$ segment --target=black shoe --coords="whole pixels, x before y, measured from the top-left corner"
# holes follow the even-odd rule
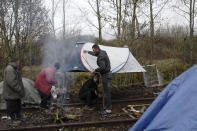
[[[21,122],[20,120],[13,120],[11,124],[10,122],[10,126],[18,126],[22,123]]]
[[[40,107],[45,109],[49,109],[50,108],[46,105],[40,105]]]
[[[90,110],[94,110],[94,107],[91,107],[87,105],[85,105],[84,109],[87,110],[92,111]]]

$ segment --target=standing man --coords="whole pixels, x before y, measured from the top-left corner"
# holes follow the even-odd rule
[[[42,69],[42,70],[38,75],[35,82],[34,89],[35,87],[38,91],[40,95],[41,99],[40,107],[47,109],[48,109],[48,102],[50,101],[51,97],[51,89],[53,84],[54,86],[57,82],[54,78],[55,74],[60,67],[60,64],[59,63],[55,63],[53,67],[49,67]]]
[[[111,68],[110,61],[108,56],[106,52],[106,51],[100,49],[98,45],[96,44],[95,44],[92,46],[93,52],[91,51],[84,50],[84,53],[88,53],[89,54],[97,57],[97,62],[98,68],[92,71],[91,72],[91,73],[98,72],[101,74],[102,78],[102,82],[104,90],[105,98],[105,107],[102,113],[104,115],[111,113],[112,107],[111,100],[110,85],[110,81],[112,77],[112,73],[110,72]]]
[[[20,73],[18,71],[19,63],[20,63],[19,59],[15,58],[11,58],[10,62],[6,68],[4,72],[4,78],[3,93],[3,97],[6,101],[7,107],[7,112],[9,116],[10,116],[13,121],[16,121],[21,119],[21,98],[25,96],[25,92],[23,82],[22,84],[22,79]]]

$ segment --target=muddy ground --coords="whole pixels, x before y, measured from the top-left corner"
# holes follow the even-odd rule
[[[107,117],[102,116],[100,112],[101,112],[103,106],[102,103],[102,99],[98,99],[93,106],[96,108],[93,111],[85,110],[84,106],[77,106],[71,107],[73,106],[66,107],[66,106],[59,108],[61,107],[55,105],[53,106],[54,110],[46,110],[38,108],[31,109],[23,109],[22,112],[22,122],[19,124],[14,124],[9,120],[0,120],[0,129],[7,129],[16,128],[27,127],[44,125],[59,124],[67,123],[80,122],[100,121],[105,120],[113,120],[126,119],[130,119],[132,118],[128,114],[123,111],[123,108],[128,109],[128,105],[132,104],[128,102],[124,103],[113,103],[113,107],[112,114],[108,115]],[[148,91],[147,91],[143,89],[144,88],[140,86],[136,86],[134,87],[124,88],[118,89],[114,88],[111,92],[112,96],[112,100],[121,100],[126,99],[143,98],[151,97],[154,95]],[[71,103],[81,102],[78,97],[77,94],[71,94],[70,104]],[[117,130],[127,130],[132,125],[124,126],[119,125]],[[111,131],[112,129],[115,131],[116,129],[113,127],[107,127],[104,129],[100,129],[103,130],[107,130]],[[6,115],[5,111],[1,111],[0,114],[0,119],[1,117]],[[136,118],[140,117],[140,113],[136,115],[137,114],[132,114],[132,112],[129,113],[131,114]],[[139,107],[135,107],[135,109],[140,111],[143,106],[143,105]],[[59,119],[58,120],[56,116],[58,110],[58,115]],[[148,106],[149,105],[144,106],[147,108]],[[93,129],[96,130],[97,128]]]

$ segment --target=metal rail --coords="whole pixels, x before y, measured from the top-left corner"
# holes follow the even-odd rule
[[[151,102],[154,101],[155,97],[151,97],[153,98],[145,98],[133,99],[119,100],[112,100],[112,103],[125,103],[134,104],[138,104],[147,103],[145,104],[149,103],[153,103]],[[41,108],[38,107],[40,106],[35,106],[31,107],[26,107],[21,110],[25,111],[36,111]],[[82,106],[86,104],[83,103],[69,103],[71,104],[66,104],[62,105],[63,107],[70,106]],[[6,112],[6,110],[0,110],[1,113]],[[97,104],[103,104],[100,102],[98,103],[94,103]]]
[[[116,120],[102,121],[86,122],[69,123],[57,125],[50,125],[36,126],[28,127],[18,128],[10,129],[12,128],[6,129],[0,129],[0,131],[17,131],[21,130],[26,131],[32,131],[36,130],[37,131],[52,130],[64,128],[75,128],[84,127],[82,128],[87,127],[96,127],[109,126],[113,126],[118,124],[125,125],[123,124],[128,124],[132,126],[132,124],[133,124],[139,119],[126,119],[122,120]]]
[[[81,128],[94,127],[103,127],[119,125],[127,125],[131,126],[139,119],[120,119],[118,120],[105,120],[101,121],[85,122],[77,122],[61,124],[57,125],[57,124],[48,125],[44,125],[28,127],[14,128],[15,129],[10,128],[6,129],[0,129],[0,131],[16,131],[21,130],[32,131],[36,130],[37,131],[49,131],[47,130],[53,131],[53,130],[57,131],[57,129],[59,129],[68,128],[72,130],[74,128],[78,128],[83,127]],[[114,100],[111,102],[116,103],[122,103],[137,104],[147,103],[151,103],[155,98],[154,97],[152,98],[142,98],[136,99],[118,100]],[[81,106],[85,104],[83,103],[73,103],[69,104],[65,104],[64,106]],[[32,111],[30,110],[34,111],[34,109],[33,108],[29,108],[25,108],[26,111]],[[35,108],[35,109],[39,109],[40,108]]]
[[[156,98],[154,97],[150,98],[146,98],[132,99],[118,100],[112,100],[112,103],[120,103],[124,102],[137,103],[151,102]],[[68,104],[64,104],[63,106],[81,106],[85,104],[83,103],[72,103]],[[101,104],[100,102],[99,104]]]

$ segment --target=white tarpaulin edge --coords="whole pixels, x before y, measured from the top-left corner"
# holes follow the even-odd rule
[[[128,48],[124,48],[116,47],[107,46],[99,45],[100,49],[106,51],[109,57],[111,64],[111,69],[112,73],[121,73],[138,72],[146,72],[144,68],[142,67],[129,50]],[[81,55],[80,53],[81,59],[81,61],[84,67],[89,71],[93,70],[97,68],[98,68],[96,61],[97,58],[96,57],[86,53],[83,53],[84,49],[85,50],[93,51],[92,50],[93,43],[85,43],[81,50]]]

